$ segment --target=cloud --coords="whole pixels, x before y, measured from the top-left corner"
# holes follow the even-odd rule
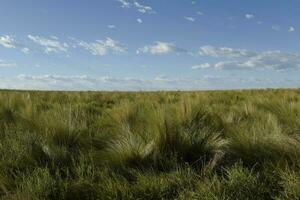
[[[151,6],[145,5],[143,5],[137,1],[133,1],[132,4],[130,1],[122,0],[116,0],[121,3],[122,8],[129,8],[133,7],[136,8],[137,11],[144,14],[146,13],[151,14],[156,13]]]
[[[27,54],[30,52],[30,49],[19,43],[15,40],[13,36],[5,35],[0,37],[0,45],[1,45],[6,48],[19,49],[24,53]]]
[[[255,16],[252,14],[247,14],[246,13],[245,18],[249,19],[253,19]]]
[[[280,31],[280,26],[278,25],[272,25],[272,27],[271,28],[275,31]]]
[[[130,2],[129,2],[125,0],[118,0],[116,1],[120,2],[122,7],[125,8],[130,8],[131,5]]]
[[[300,80],[292,79],[272,79],[268,78],[244,77],[205,75],[198,77],[190,77],[172,78],[162,75],[157,75],[156,77],[148,79],[144,79],[132,77],[127,77],[123,78],[107,76],[93,77],[85,75],[76,75],[72,76],[58,75],[26,75],[22,74],[14,77],[0,77],[0,88],[13,89],[58,90],[101,90],[112,91],[116,90],[121,91],[159,90],[196,90],[219,89],[237,89],[250,88],[291,87],[295,87],[300,84]]]
[[[49,75],[40,75],[36,76],[30,75],[26,75],[20,74],[22,75],[18,75],[15,79],[16,83],[15,87],[23,89],[37,89],[64,90],[75,90],[71,87],[79,89],[80,90],[84,88],[88,90],[89,89],[95,84],[93,82],[94,80],[85,75],[79,76],[71,76]],[[18,83],[21,82],[22,84]]]
[[[126,47],[123,44],[108,37],[104,40],[96,40],[96,42],[93,42],[77,41],[77,46],[80,46],[84,48],[90,52],[91,54],[101,56],[107,55],[109,52],[113,52],[114,53],[119,52],[121,53],[126,51]]]
[[[139,11],[137,12],[146,13],[150,13],[148,14],[155,13],[155,11],[153,11],[152,7],[144,5],[141,4],[136,1],[135,0],[134,5],[137,9]]]
[[[121,78],[106,76],[96,77],[92,77],[85,75],[78,75],[70,76],[45,74],[47,75],[29,75],[21,74],[16,77],[10,78],[0,78],[0,87],[3,88],[33,89],[52,90],[127,90],[140,89],[148,84],[148,81],[142,79],[126,77],[127,78]]]
[[[188,17],[186,16],[183,18],[189,21],[194,22],[196,19],[192,17]]]
[[[215,68],[220,69],[269,69],[278,71],[293,70],[300,70],[300,57],[292,54],[277,52],[269,51],[271,52],[264,52],[257,56],[244,61],[225,61],[219,62],[214,65]]]
[[[241,61],[237,62],[234,64],[232,64],[232,67],[236,68],[240,68],[261,69],[270,69],[279,71],[292,70],[300,70],[300,54],[289,53],[285,52],[277,51],[264,51],[266,52],[262,52],[257,55],[246,60],[241,62]]]
[[[290,26],[288,30],[288,32],[294,32],[295,30],[296,29],[292,26]]]
[[[259,25],[263,24],[263,22],[261,21],[257,21],[258,26]]]
[[[211,64],[209,63],[205,63],[201,64],[192,66],[192,69],[204,69],[212,67],[211,66]]]
[[[143,23],[142,19],[138,18],[137,21],[137,22],[141,24],[142,23]]]
[[[26,54],[28,54],[30,51],[30,49],[26,47],[25,47],[21,49],[22,52]]]
[[[202,16],[203,15],[205,14],[201,11],[197,11],[197,14]]]
[[[46,54],[55,53],[67,52],[69,47],[69,45],[68,44],[64,42],[60,42],[57,37],[53,36],[49,38],[47,38],[39,36],[28,35],[28,38],[34,42],[35,43],[41,46]]]
[[[13,37],[8,35],[3,35],[5,36],[1,36],[0,39],[0,45],[1,45],[6,48],[16,48],[16,46],[15,41]]]
[[[116,27],[117,26],[110,24],[112,25],[108,25],[108,28],[111,29],[115,29]]]
[[[93,80],[87,77],[89,76],[84,75],[76,76],[70,76],[52,75],[40,75],[36,76],[32,75],[27,75],[21,74],[17,76],[18,79],[23,80],[37,80],[49,82],[53,80],[57,81],[61,81],[80,80],[86,80],[84,81]]]
[[[282,71],[289,70],[300,70],[300,53],[295,53],[283,52],[278,50],[274,51],[266,51],[260,52],[243,49],[234,49],[226,47],[219,47],[219,48],[211,46],[204,46],[200,48],[199,55],[206,56],[221,58],[226,58],[229,60],[220,61],[214,64],[209,63],[204,66],[219,69],[257,69]],[[198,69],[202,67],[199,66],[193,68]]]
[[[243,62],[235,61],[222,61],[220,62],[219,62],[213,65],[213,67],[217,68],[218,69],[241,69],[246,67],[246,66]]]
[[[178,53],[186,51],[182,49],[177,47],[175,44],[167,42],[156,41],[153,45],[149,45],[142,47],[144,48],[140,48],[137,50],[137,54],[142,53],[149,53],[154,55],[158,55],[174,53],[174,52]]]
[[[18,65],[16,63],[8,62],[4,60],[0,59],[0,65],[1,69],[3,67],[15,67]]]
[[[200,47],[200,49],[197,54],[200,55],[202,55],[214,57],[250,57],[256,55],[256,52],[251,51],[244,49],[236,49],[225,47],[216,47],[208,45]]]

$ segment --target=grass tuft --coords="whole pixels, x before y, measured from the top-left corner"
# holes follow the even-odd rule
[[[0,91],[0,199],[23,200],[77,200],[97,200],[178,199],[231,200],[300,199],[300,90],[249,90],[245,91],[170,92],[74,92]]]

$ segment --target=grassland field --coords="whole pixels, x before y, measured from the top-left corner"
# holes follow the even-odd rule
[[[158,199],[171,200],[261,200],[265,199],[286,200],[300,200],[300,90],[269,90],[183,92],[53,92],[31,91],[0,91],[0,199],[9,200],[124,200],[154,200]]]

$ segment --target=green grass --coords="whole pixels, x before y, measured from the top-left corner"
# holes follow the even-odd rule
[[[239,200],[256,199],[292,200],[300,199],[300,90],[247,90],[241,91],[173,92],[66,92],[0,91],[0,199],[38,200],[43,199],[95,200],[132,199],[170,199]]]

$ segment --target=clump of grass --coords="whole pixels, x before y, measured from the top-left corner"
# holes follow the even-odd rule
[[[57,191],[61,188],[58,188],[57,181],[50,173],[49,170],[45,169],[46,168],[42,169],[37,168],[31,173],[22,177],[20,183],[17,188],[17,192],[16,196],[21,199],[23,198],[26,199],[52,199],[59,198],[59,192]]]
[[[258,108],[263,109],[273,114],[277,117],[279,123],[282,127],[282,129],[285,133],[290,135],[295,134],[299,134],[300,132],[300,114],[299,106],[293,102],[287,102],[282,100],[281,102],[277,100],[272,100],[274,101],[261,103],[258,104]]]
[[[299,199],[300,195],[300,173],[289,169],[284,170],[286,171],[281,171],[280,176],[282,181],[280,183],[283,188],[283,190],[280,195],[282,199],[289,199],[294,200]]]
[[[122,92],[56,92],[0,91],[0,199],[48,199],[52,200],[75,199],[85,200],[96,199],[216,199],[299,199],[300,137],[299,139],[300,94],[299,90],[249,90],[245,91],[170,92],[142,92],[138,93]]]
[[[299,163],[300,153],[299,145],[300,145],[298,136],[292,137],[282,134],[264,135],[263,133],[237,133],[232,139],[230,144],[228,156],[228,160],[233,159],[237,160],[241,159],[244,163],[250,167],[254,166],[258,166],[264,163],[264,161],[270,161],[274,163],[280,163],[284,166],[289,165],[287,166],[299,167]],[[233,162],[232,160],[228,162]]]
[[[225,153],[225,149],[228,141],[222,136],[223,127],[222,121],[218,118],[214,118],[212,114],[197,105],[189,104],[184,103],[180,109],[175,109],[175,112],[166,117],[166,130],[163,136],[163,142],[161,146],[162,152],[167,156],[176,156],[179,162],[188,163],[199,168],[209,165],[211,169],[216,165],[218,160],[222,158]]]
[[[150,163],[152,162],[154,158],[151,159],[150,157],[154,156],[155,146],[155,141],[147,138],[143,137],[143,135],[135,134],[127,127],[124,126],[123,133],[120,137],[113,141],[111,141],[109,145],[102,152],[103,158],[114,164],[122,165],[126,164],[134,166]]]
[[[260,200],[271,198],[268,195],[268,189],[264,182],[260,182],[260,175],[256,173],[251,170],[244,168],[240,162],[229,168],[224,170],[222,176],[218,176],[214,175],[208,179],[207,177],[201,180],[196,184],[195,189],[182,194],[181,199],[203,199],[207,200],[216,199],[231,199],[235,200],[246,199],[262,199]]]

